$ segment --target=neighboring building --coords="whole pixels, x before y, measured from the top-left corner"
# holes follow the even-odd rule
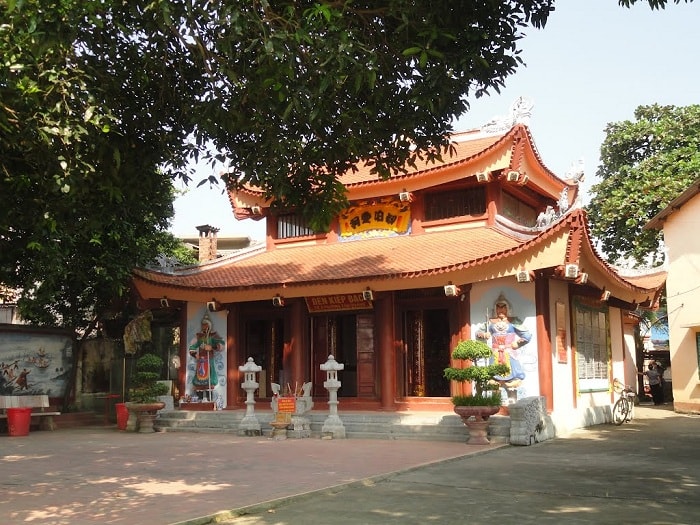
[[[0,324],[25,324],[19,315],[17,305],[17,301],[19,297],[18,291],[0,284]]]
[[[634,340],[637,307],[655,307],[666,276],[663,272],[625,277],[601,259],[591,243],[585,212],[575,205],[581,173],[563,181],[543,165],[527,126],[513,119],[509,125],[455,135],[455,154],[440,164],[421,165],[381,181],[364,166],[342,178],[351,204],[334,222],[328,234],[311,231],[296,213],[273,213],[261,191],[251,188],[229,195],[236,218],[267,218],[267,246],[191,267],[161,271],[138,269],[133,274],[140,307],[158,310],[162,303],[179,309],[181,333],[179,383],[180,395],[212,399],[229,408],[243,408],[245,397],[238,368],[251,356],[260,367],[260,397],[270,397],[272,381],[294,390],[306,381],[313,381],[313,396],[323,400],[325,373],[318,368],[331,354],[346,367],[339,375],[341,407],[388,411],[427,409],[452,411],[450,397],[466,387],[445,381],[442,370],[450,364],[450,353],[459,340],[489,332],[495,356],[511,364],[511,376],[500,378],[506,400],[543,395],[559,431],[609,420],[613,378],[636,384],[637,356]],[[194,379],[210,370],[207,380]]]
[[[193,251],[200,263],[206,262],[230,255],[250,247],[253,245],[252,241],[250,237],[218,237],[219,229],[209,225],[202,225],[196,227],[199,233],[198,237],[181,237],[180,240]]]
[[[674,409],[679,412],[700,413],[700,370],[698,364],[700,357],[700,239],[691,233],[700,226],[700,178],[664,209],[649,221],[645,228],[662,230],[667,253],[668,275],[666,286],[669,335],[669,349],[671,361]]]

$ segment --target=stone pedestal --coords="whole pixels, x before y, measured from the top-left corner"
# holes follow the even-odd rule
[[[469,436],[467,444],[474,445],[486,445],[490,444],[488,437],[488,427],[489,423],[488,420],[482,420],[470,419],[465,423],[469,430]]]
[[[155,402],[151,403],[125,403],[129,413],[126,431],[137,431],[141,433],[150,433],[155,432],[153,424],[159,410],[163,409],[166,404],[162,402]]]
[[[342,421],[338,415],[329,415],[324,422],[321,432],[321,436],[323,439],[346,438],[346,433],[345,428]]]
[[[455,406],[454,411],[462,420],[469,430],[469,438],[466,444],[475,445],[489,445],[488,434],[489,417],[497,413],[501,408],[497,406]]]
[[[291,419],[291,424],[289,430],[287,431],[288,437],[293,438],[307,438],[311,436],[310,421],[307,417],[293,415]]]
[[[287,435],[289,423],[285,421],[278,421],[274,420],[270,424],[272,428],[271,438],[277,440],[283,440],[287,439]]]
[[[312,386],[310,381],[302,386],[303,395],[297,397],[295,405],[295,410],[291,417],[291,424],[287,434],[289,438],[307,438],[311,436],[310,420],[307,415],[313,407],[314,403],[310,394]]]

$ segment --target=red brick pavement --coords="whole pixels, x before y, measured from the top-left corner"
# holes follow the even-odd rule
[[[153,525],[178,523],[228,510],[304,493],[493,449],[498,446],[472,446],[465,443],[350,439],[336,440],[309,439],[276,441],[263,437],[239,437],[231,434],[169,433],[140,434],[121,432],[112,427],[100,428],[90,427],[49,431],[34,431],[23,437],[0,436],[0,522],[56,525],[105,524]]]

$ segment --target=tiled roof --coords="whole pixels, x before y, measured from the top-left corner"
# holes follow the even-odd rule
[[[176,287],[224,289],[317,283],[350,281],[371,278],[407,278],[428,273],[439,273],[514,249],[523,243],[495,229],[483,228],[442,231],[413,236],[398,236],[339,243],[280,248],[228,263],[222,258],[218,263],[200,271],[185,271],[169,274],[137,269],[136,275],[146,280]]]
[[[528,127],[519,123],[505,133],[487,135],[477,131],[453,135],[452,150],[442,153],[442,162],[428,162],[424,160],[416,160],[415,166],[406,166],[406,173],[394,173],[386,181],[371,172],[371,166],[365,162],[357,163],[355,171],[349,170],[337,179],[350,191],[376,184],[385,184],[401,182],[408,184],[412,181],[431,178],[435,173],[463,166],[477,165],[479,161],[487,159],[489,155],[502,153],[511,150],[511,169],[520,170],[525,151],[531,152],[539,168],[536,174],[529,171],[528,175],[532,182],[557,193],[567,186],[572,193],[576,191],[576,187],[559,178],[543,164]],[[263,191],[258,187],[246,186],[236,191],[229,192],[229,200],[238,219],[251,218],[244,210],[236,210],[238,197],[245,202],[246,198],[263,199]],[[464,177],[464,173],[456,176]],[[575,197],[575,192],[569,197]]]
[[[663,270],[652,270],[647,273],[630,276],[626,275],[620,277],[633,285],[640,288],[651,289],[657,289],[665,283],[667,276],[667,272]]]
[[[135,279],[164,287],[195,290],[230,291],[302,286],[394,279],[407,279],[447,273],[475,267],[510,258],[514,260],[524,251],[546,246],[554,238],[563,236],[578,237],[600,270],[613,282],[636,294],[658,289],[665,280],[665,272],[660,272],[653,276],[621,277],[617,271],[598,256],[590,241],[585,212],[576,208],[544,231],[527,234],[510,232],[502,226],[490,227],[485,226],[438,231],[415,235],[400,236],[324,244],[307,244],[254,252],[247,256],[219,259],[215,262],[199,267],[181,269],[168,273],[139,269],[135,271]],[[567,253],[561,253],[561,265],[567,258]],[[583,236],[571,234],[577,231]]]
[[[453,143],[453,151],[444,152],[442,156],[443,162],[430,163],[425,160],[417,160],[415,168],[410,166],[407,174],[398,174],[392,175],[391,179],[397,179],[406,178],[427,171],[446,168],[455,164],[470,162],[475,156],[487,153],[491,147],[498,143],[503,137],[503,135],[492,135],[490,136],[483,136],[465,141]],[[371,167],[366,163],[362,163],[357,167],[357,171],[350,171],[341,176],[339,179],[345,186],[351,186],[355,185],[375,182],[379,180],[378,175],[370,173]]]

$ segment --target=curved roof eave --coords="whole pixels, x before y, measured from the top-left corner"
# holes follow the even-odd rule
[[[544,268],[570,261],[574,247],[579,258],[583,253],[604,278],[607,287],[625,295],[628,302],[656,294],[659,287],[643,287],[639,281],[623,278],[595,252],[587,233],[584,210],[575,210],[544,230],[528,238],[522,234],[507,231],[501,226],[470,230],[457,230],[425,234],[411,238],[396,237],[298,248],[287,248],[219,261],[215,264],[168,273],[142,269],[133,270],[136,289],[145,290],[154,298],[166,296],[174,298],[196,297],[230,295],[238,301],[269,297],[271,290],[287,290],[289,297],[306,295],[323,287],[348,288],[355,283],[372,283],[386,290],[397,288],[390,282],[401,279],[414,282],[408,288],[433,285],[440,280],[461,277],[481,280],[514,274],[525,257]],[[572,240],[576,235],[580,246],[572,247]],[[566,239],[563,248],[557,248],[561,243],[557,239]],[[392,253],[395,259],[388,259],[385,253]]]
[[[500,151],[510,151],[510,166],[514,169],[521,168],[526,157],[530,159],[529,166],[537,166],[537,181],[531,176],[532,184],[541,188],[543,192],[552,195],[559,194],[564,188],[577,189],[576,185],[570,184],[557,176],[544,164],[535,144],[529,128],[523,124],[517,124],[506,132],[490,136],[479,136],[474,139],[451,143],[456,148],[466,150],[454,160],[430,164],[424,161],[418,168],[409,169],[407,173],[399,173],[386,179],[382,179],[370,174],[367,165],[363,164],[357,169],[339,178],[350,194],[367,186],[375,187],[385,185],[389,186],[403,183],[420,181],[425,178],[433,178],[435,173],[452,170],[469,164],[476,163]],[[264,199],[264,192],[260,189],[248,185],[234,192],[229,192],[229,200],[234,210],[247,203],[247,199],[237,199],[237,193],[252,199]],[[474,152],[465,145],[478,143],[484,143]],[[367,175],[355,175],[358,171]]]
[[[645,276],[624,276],[600,255],[593,244],[585,210],[579,209],[577,220],[582,221],[580,230],[582,235],[578,247],[570,246],[570,253],[577,250],[586,255],[588,259],[594,262],[598,271],[604,274],[606,278],[619,288],[618,294],[624,291],[634,295],[645,295],[650,296],[650,302],[656,302],[666,279],[666,271],[654,270]],[[643,302],[631,299],[627,302]],[[616,290],[611,290],[614,295]]]

